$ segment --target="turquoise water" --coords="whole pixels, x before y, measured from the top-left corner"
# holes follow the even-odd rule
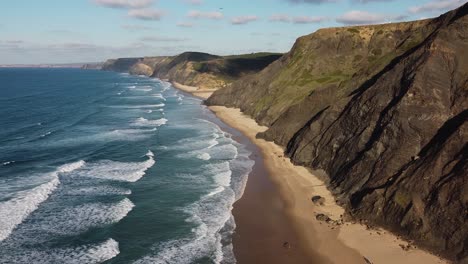
[[[235,226],[231,213],[233,202],[240,197],[253,163],[246,148],[232,139],[232,135],[222,130],[223,125],[201,104],[201,100],[182,94],[165,82],[155,79],[101,71],[69,69],[0,69],[0,263],[235,263],[230,239]]]

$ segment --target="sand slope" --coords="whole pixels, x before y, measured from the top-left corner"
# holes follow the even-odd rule
[[[283,157],[283,149],[274,143],[255,138],[256,133],[266,131],[266,127],[259,126],[254,120],[242,114],[239,109],[235,109],[218,106],[211,106],[210,109],[222,120],[227,124],[243,133],[255,144],[260,148],[264,159],[265,166],[269,173],[272,181],[278,187],[279,193],[285,203],[284,209],[289,217],[290,222],[300,237],[302,245],[318,253],[333,263],[364,263],[364,257],[373,263],[422,263],[426,264],[435,263],[446,263],[445,261],[427,252],[417,249],[403,250],[400,245],[406,245],[406,241],[402,241],[392,234],[383,230],[367,230],[366,226],[355,223],[346,223],[340,226],[331,225],[324,222],[316,221],[316,213],[325,213],[333,219],[338,220],[345,210],[336,204],[332,195],[321,180],[304,167],[293,165],[288,158]],[[314,205],[311,201],[313,195],[319,195],[325,198],[325,203],[322,207]]]

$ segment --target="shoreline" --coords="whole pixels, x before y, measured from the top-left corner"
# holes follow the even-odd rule
[[[172,85],[174,87],[185,92],[189,93],[194,96],[202,99],[206,99],[210,97],[213,92],[217,90],[218,89],[201,89],[198,87],[194,86],[190,86],[179,83],[175,81],[169,81]]]
[[[283,156],[283,149],[275,143],[256,138],[256,134],[268,128],[260,126],[251,118],[241,113],[239,109],[216,106],[208,107],[221,121],[245,135],[259,150],[261,157],[255,158],[257,168],[248,177],[244,194],[234,205],[233,214],[237,225],[233,240],[234,252],[239,263],[258,263],[258,259],[269,260],[265,263],[317,263],[379,263],[448,263],[447,261],[420,249],[403,250],[408,243],[387,231],[380,228],[370,230],[364,225],[348,222],[338,226],[316,220],[316,214],[324,213],[334,220],[339,220],[344,213],[344,209],[336,204],[333,196],[322,181],[305,167],[293,165],[288,158]],[[316,194],[325,198],[324,205],[314,205],[310,198]]]

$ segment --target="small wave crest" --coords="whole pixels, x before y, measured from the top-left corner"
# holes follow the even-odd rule
[[[166,101],[166,98],[160,93],[156,93],[158,94],[153,94],[152,97],[160,99],[164,101]]]
[[[3,162],[2,165],[3,166],[7,166],[16,162],[17,161],[5,161],[7,162]]]
[[[104,262],[113,258],[120,254],[118,242],[111,238],[99,244],[86,245],[74,247],[50,249],[48,250],[32,250],[28,248],[20,249],[24,253],[20,254],[16,254],[12,253],[2,256],[2,263],[56,263],[79,264],[96,264]]]
[[[87,164],[88,165],[80,170],[75,172],[73,176],[89,178],[95,178],[107,180],[113,180],[127,182],[135,182],[141,179],[145,175],[147,170],[152,167],[155,163],[154,154],[150,151],[145,155],[148,159],[142,162],[123,162],[107,160],[99,161]]]
[[[169,119],[163,118],[155,120],[149,120],[145,118],[141,117],[134,121],[132,125],[137,126],[154,126],[158,127],[167,124],[168,120]]]
[[[114,106],[110,106],[113,107],[117,108],[132,109],[138,109],[155,108],[161,108],[165,106],[164,102],[159,104],[154,104],[136,105],[132,105]]]
[[[63,235],[75,235],[88,230],[91,228],[107,225],[119,222],[122,219],[134,208],[134,205],[127,197],[120,202],[111,204],[97,203],[92,203],[66,208],[43,217],[34,224],[34,229],[41,233],[51,232],[51,233]]]
[[[57,187],[60,183],[58,175],[64,173],[68,173],[78,169],[84,165],[84,161],[78,161],[80,162],[71,163],[60,166],[57,170],[51,173],[52,179],[48,182],[40,185],[32,189],[18,192],[12,199],[0,203],[0,241],[4,240],[10,235],[14,228],[25,220],[27,216],[37,209],[41,203],[43,203]]]
[[[44,134],[40,135],[41,138],[43,138],[53,133],[50,131],[48,132],[47,132]]]

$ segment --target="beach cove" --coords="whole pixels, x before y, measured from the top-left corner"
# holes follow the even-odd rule
[[[233,214],[236,224],[233,240],[234,252],[238,263],[425,263],[447,263],[446,261],[421,249],[414,248],[406,249],[408,242],[383,229],[371,229],[365,225],[340,219],[345,213],[343,208],[336,204],[335,199],[322,180],[305,167],[293,165],[283,154],[283,148],[275,144],[255,137],[259,133],[265,131],[267,127],[258,125],[255,121],[237,109],[220,106],[210,106],[209,109],[221,120],[230,127],[240,131],[251,142],[240,142],[244,144],[252,143],[255,147],[251,156],[256,162],[250,174],[242,197],[234,203]],[[174,87],[197,97],[207,99],[213,91],[199,91],[197,87],[187,86],[172,81]],[[323,205],[316,205],[310,200],[314,196],[319,196],[325,199]],[[317,220],[318,213],[330,217],[332,223]],[[335,225],[334,220],[343,221],[343,224]]]

